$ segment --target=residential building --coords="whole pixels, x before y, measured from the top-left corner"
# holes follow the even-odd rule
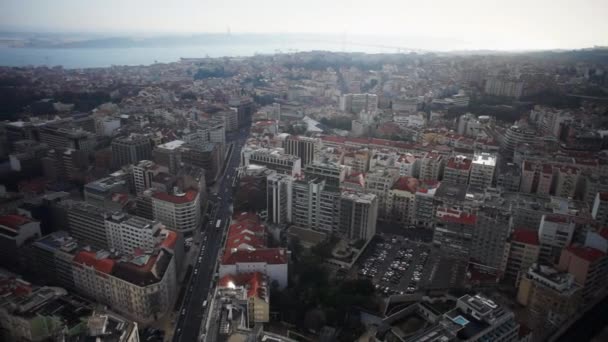
[[[156,192],[152,193],[152,207],[155,220],[160,221],[171,229],[181,233],[190,233],[199,227],[201,220],[201,195],[199,191],[191,189],[184,191],[175,188],[172,193]]]
[[[0,216],[0,264],[7,268],[15,271],[19,271],[22,263],[20,259],[21,252],[20,249],[25,244],[34,240],[41,236],[40,226],[39,222],[26,217],[22,215],[11,214]]]
[[[88,152],[93,151],[96,143],[95,135],[91,133],[81,129],[59,126],[61,125],[47,125],[40,128],[39,133],[40,142],[45,144],[50,148],[61,150],[67,149],[80,150]]]
[[[301,136],[296,136],[290,135],[285,139],[284,144],[285,153],[291,155],[299,157],[301,161],[301,167],[305,168],[309,164],[313,162],[317,157],[319,153],[321,147],[321,143],[320,139]]]
[[[327,190],[325,180],[320,180],[316,179],[296,181],[293,183],[292,196],[292,220],[294,225],[305,228],[321,231],[327,233],[331,233],[338,230],[340,217],[340,192],[331,189]]]
[[[539,261],[540,251],[540,243],[538,237],[538,232],[534,230],[522,228],[516,228],[512,232],[508,246],[509,250],[508,258],[505,273],[505,277],[518,288],[521,279],[526,273],[531,266]]]
[[[433,229],[435,221],[435,194],[440,185],[439,181],[432,183],[423,183],[419,185],[416,191],[414,203],[414,226]]]
[[[305,173],[306,179],[313,179],[324,180],[326,189],[332,189],[337,192],[342,182],[343,182],[345,177],[346,171],[343,167],[337,164],[329,162],[316,162],[316,161],[306,166]]]
[[[270,223],[279,224],[286,224],[292,222],[292,188],[293,178],[288,175],[273,173],[267,177],[267,218]]]
[[[551,214],[547,214],[542,217],[538,232],[539,236],[539,240],[541,247],[541,252],[540,259],[541,263],[550,264],[556,263],[561,254],[562,249],[570,245],[572,241],[576,226],[571,217],[565,215]]]
[[[592,216],[600,225],[604,226],[608,226],[608,192],[597,192],[593,203],[592,212]]]
[[[521,169],[518,164],[512,163],[503,163],[497,167],[496,186],[499,189],[506,192],[518,192],[520,188],[521,178]]]
[[[444,158],[439,154],[435,152],[428,152],[422,159],[420,163],[420,168],[419,179],[423,181],[439,181],[443,174],[444,162]]]
[[[119,197],[125,197],[129,194],[131,187],[132,176],[128,173],[121,171],[117,171],[109,176],[86,184],[84,187],[84,197],[86,202],[93,205],[110,210],[117,210],[121,209],[122,205]]]
[[[376,234],[376,225],[378,213],[378,202],[376,196],[372,194],[356,192],[345,191],[341,193],[340,204],[340,218],[339,229],[340,233],[351,241],[364,240],[369,240]]]
[[[354,114],[358,114],[363,111],[373,112],[377,110],[378,106],[378,96],[374,94],[345,94],[341,96],[339,106],[341,111],[342,111]]]
[[[228,275],[238,275],[248,273],[259,272],[267,276],[270,282],[276,281],[281,289],[286,287],[288,283],[288,251],[282,248],[268,248],[266,245],[266,228],[260,221],[259,217],[251,213],[242,213],[234,216],[231,224],[228,229],[224,253],[221,259],[219,270],[219,275],[220,279]]]
[[[483,191],[488,188],[492,187],[496,165],[496,156],[492,154],[486,153],[479,153],[481,154],[476,154],[473,160],[471,168],[469,184],[469,188],[475,190],[479,191]]]
[[[105,227],[105,219],[110,215],[104,209],[84,202],[68,200],[60,202],[59,206],[66,212],[67,216],[68,229],[71,236],[75,238],[80,242],[88,244],[97,249],[105,249],[109,247],[108,239]]]
[[[256,150],[245,161],[245,165],[253,164],[263,166],[282,174],[286,174],[295,177],[301,175],[301,158],[291,155],[282,153],[278,151],[262,150]]]
[[[565,165],[557,168],[557,173],[555,189],[555,195],[559,197],[570,198],[574,198],[577,190],[579,186],[580,169],[572,166]]]
[[[444,208],[438,208],[436,214],[436,222],[433,237],[433,243],[438,246],[448,254],[460,258],[468,260],[472,245],[472,241],[477,219],[475,215],[463,211]]]
[[[520,192],[529,193],[535,193],[543,195],[549,195],[552,190],[554,175],[554,169],[552,165],[545,163],[537,163],[529,161],[524,161],[522,164],[522,174],[521,179]]]
[[[582,287],[583,304],[587,304],[591,302],[595,299],[605,295],[605,285],[608,280],[608,260],[606,253],[594,248],[577,245],[572,245],[562,250],[557,268],[561,271],[567,272],[573,275],[576,283]]]
[[[390,217],[395,221],[407,225],[415,224],[415,204],[416,194],[420,182],[418,179],[411,177],[400,177],[391,188],[388,195],[387,206],[390,213]]]
[[[186,142],[182,140],[176,140],[162,144],[157,145],[153,151],[153,160],[159,165],[164,166],[168,168],[169,172],[173,174],[177,173],[180,167],[181,163],[181,158],[180,149]]]
[[[365,191],[375,194],[377,198],[379,211],[378,215],[380,219],[388,219],[390,212],[387,205],[389,193],[394,184],[399,178],[399,173],[394,169],[381,168],[372,171],[366,175],[365,184]]]
[[[181,160],[184,164],[201,168],[205,170],[205,177],[208,184],[214,183],[220,173],[222,166],[222,160],[221,145],[217,143],[206,143],[198,145],[190,144],[186,144],[180,147]]]
[[[580,287],[575,282],[574,276],[566,272],[561,272],[549,266],[533,264],[522,278],[518,287],[517,302],[526,307],[527,316],[526,323],[528,327],[532,329],[535,341],[544,341],[549,336],[559,329],[569,320],[576,315],[582,303],[582,292]]]
[[[472,241],[472,246],[470,254],[472,261],[478,263],[496,270],[501,274],[505,271],[509,250],[507,241],[511,233],[511,214],[503,208],[483,206],[476,211],[476,226],[473,232]]]
[[[143,160],[133,166],[132,170],[133,178],[133,183],[135,191],[138,194],[152,187],[153,180],[155,176],[162,172],[168,171],[165,167],[161,167],[152,161],[148,160]]]
[[[101,250],[97,251],[82,249],[76,252],[73,259],[72,266],[75,287],[78,292],[101,303],[108,305],[113,309],[141,323],[149,323],[157,320],[173,308],[177,293],[176,261],[173,255],[173,248],[177,240],[177,233],[164,229],[158,236],[158,242],[154,249],[135,255],[124,255],[119,258],[111,253]]]
[[[127,215],[126,213],[117,212],[106,218],[105,223],[105,228],[107,232],[108,242],[108,246],[111,250],[115,250],[121,253],[130,254],[134,254],[137,249],[144,250],[152,249],[156,244],[156,237],[165,226],[157,221],[151,221],[140,217]]]
[[[465,156],[459,155],[454,157],[449,158],[445,166],[443,176],[442,182],[454,184],[468,184],[471,168],[472,161]]]

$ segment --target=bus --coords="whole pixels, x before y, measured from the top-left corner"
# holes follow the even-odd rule
[[[219,230],[221,225],[221,220],[218,220],[216,224],[216,229]]]

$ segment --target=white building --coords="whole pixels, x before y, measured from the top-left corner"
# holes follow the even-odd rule
[[[201,197],[198,191],[190,189],[185,192],[174,192],[173,194],[157,192],[152,195],[152,202],[154,218],[166,225],[171,229],[181,233],[186,232],[190,232],[199,228],[201,217]]]
[[[471,189],[482,191],[492,186],[493,179],[496,166],[496,156],[492,154],[486,153],[475,154],[471,168],[470,179],[469,184]]]
[[[107,233],[109,248],[116,250],[122,253],[132,254],[135,249],[139,248],[145,250],[154,248],[157,242],[156,238],[160,230],[165,226],[159,222],[149,220],[135,216],[130,216],[120,212],[112,215],[105,220],[105,225]]]
[[[292,221],[292,188],[293,178],[288,175],[274,173],[267,177],[267,203],[268,221],[277,224],[285,224]]]

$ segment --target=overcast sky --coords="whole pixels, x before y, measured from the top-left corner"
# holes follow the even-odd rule
[[[234,33],[258,32],[263,33],[333,33],[351,35],[361,34],[451,38],[466,41],[474,48],[524,49],[577,48],[608,44],[608,0],[383,0],[216,0],[212,1],[202,0],[0,0],[0,29],[63,32],[132,33],[149,34],[162,33],[226,32],[228,28]]]

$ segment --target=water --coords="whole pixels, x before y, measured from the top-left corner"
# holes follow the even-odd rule
[[[222,57],[251,56],[255,54],[270,54],[280,52],[289,52],[319,50],[378,53],[395,51],[379,47],[367,47],[363,46],[345,47],[338,43],[324,42],[310,43],[272,42],[274,43],[242,44],[220,44],[189,46],[159,47],[100,48],[16,48],[0,47],[0,65],[13,67],[26,66],[55,66],[60,65],[66,68],[85,68],[108,67],[114,65],[148,65],[157,62],[161,63],[176,62],[182,57],[190,58],[211,57]]]

